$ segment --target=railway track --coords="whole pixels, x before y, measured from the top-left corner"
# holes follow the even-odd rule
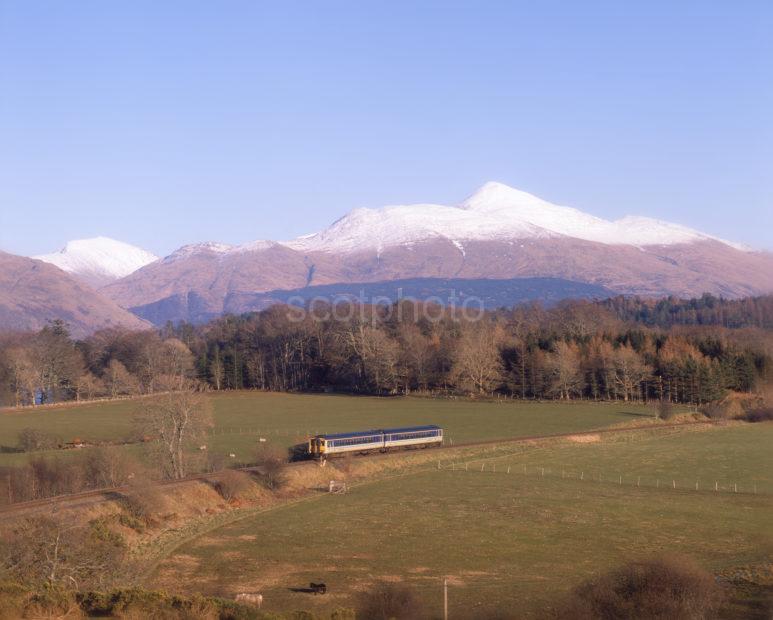
[[[89,490],[77,493],[0,506],[0,518],[14,517],[18,514],[46,507],[57,509],[70,509],[113,499],[131,490],[130,484],[116,487]],[[622,427],[563,433],[526,436],[460,443],[433,448],[433,452],[440,452],[444,453],[466,448],[491,445],[524,443],[536,441],[627,432],[635,432],[697,426],[712,426],[718,423],[711,421],[695,421],[688,422],[636,427]],[[158,487],[171,487],[204,480],[215,480],[225,472],[218,472],[192,475],[180,480],[168,480],[155,483]],[[406,452],[405,451],[366,455],[372,459],[389,458]],[[237,469],[241,471],[260,471],[260,466],[248,466]],[[299,467],[305,465],[307,461],[290,462],[287,467]]]

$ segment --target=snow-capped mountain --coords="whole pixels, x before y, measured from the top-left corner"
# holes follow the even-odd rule
[[[144,250],[110,239],[100,238],[69,242],[62,252],[38,257],[100,288],[96,296],[158,326],[168,321],[205,321],[222,314],[249,312],[283,300],[290,294],[302,297],[328,291],[362,291],[365,296],[403,287],[442,299],[450,287],[466,291],[483,291],[490,300],[531,299],[553,302],[561,298],[605,294],[694,297],[706,292],[731,298],[773,293],[773,253],[752,250],[677,224],[632,215],[612,222],[566,206],[559,206],[499,183],[488,183],[458,205],[420,204],[355,209],[320,232],[283,242],[262,240],[235,246],[213,242],[186,245],[160,260]],[[40,298],[40,316],[69,318],[76,311],[57,302],[66,287],[58,286]],[[83,332],[114,322],[126,324],[126,317],[114,312],[102,322],[83,317]],[[10,279],[0,289],[11,302],[19,296]],[[74,279],[47,265],[46,273]],[[0,327],[4,318],[0,302]],[[38,261],[23,259],[42,268]]]
[[[553,299],[573,295],[584,286],[625,294],[698,296],[705,292],[732,297],[773,292],[773,254],[754,252],[679,225],[641,217],[609,221],[569,207],[558,206],[499,183],[488,183],[459,205],[421,204],[355,209],[322,231],[286,242],[258,241],[233,247],[213,242],[185,246],[170,255],[102,288],[103,294],[155,324],[178,320],[203,321],[226,312],[240,313],[263,308],[269,299],[283,299],[277,291],[315,291],[345,284],[344,289],[381,290],[378,284],[405,280],[429,295],[443,295],[441,281],[470,282],[469,290],[480,290],[480,281],[486,281],[486,291],[495,290],[499,280],[504,294],[517,278],[551,278],[560,283],[550,294]]]
[[[155,255],[138,247],[106,237],[97,237],[88,239],[69,241],[64,248],[58,252],[32,257],[56,266],[96,287],[101,286],[126,276],[159,259]]]
[[[554,205],[535,196],[500,183],[489,182],[460,204],[455,206],[424,204],[390,206],[377,209],[362,208],[354,210],[323,231],[284,243],[289,247],[304,251],[348,252],[371,249],[382,250],[386,247],[414,242],[430,238],[443,238],[451,241],[461,248],[466,241],[551,238],[561,236],[613,245],[669,245],[713,239],[743,250],[740,246],[710,236],[680,225],[643,217],[629,216],[617,221],[608,221],[570,207]]]

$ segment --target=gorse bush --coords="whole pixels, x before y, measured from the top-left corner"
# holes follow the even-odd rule
[[[722,591],[711,574],[687,558],[675,556],[665,556],[648,560],[632,562],[577,587],[557,614],[563,620],[614,620],[623,618],[633,620],[703,620],[715,617],[722,599]]]

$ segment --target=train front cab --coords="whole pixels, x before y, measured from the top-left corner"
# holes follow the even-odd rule
[[[312,458],[324,459],[326,455],[326,440],[322,437],[317,436],[309,439],[309,445],[308,449],[310,454]]]

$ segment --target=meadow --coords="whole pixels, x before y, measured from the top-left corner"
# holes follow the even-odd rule
[[[654,410],[641,405],[624,403],[559,402],[535,403],[508,400],[485,402],[408,397],[379,398],[338,395],[304,395],[244,391],[211,394],[214,425],[205,441],[210,451],[236,455],[236,461],[250,462],[259,436],[285,448],[303,440],[310,434],[427,424],[437,424],[444,427],[449,443],[581,431],[627,423],[654,415]],[[131,400],[34,409],[0,411],[0,466],[27,462],[29,454],[12,452],[21,430],[27,428],[39,429],[68,441],[79,439],[88,443],[125,441],[132,436],[132,420],[144,400]],[[69,450],[56,452],[67,457],[77,452]]]
[[[574,584],[631,559],[666,551],[690,555],[708,569],[727,578],[770,567],[770,524],[773,517],[773,455],[773,424],[757,424],[663,433],[644,433],[590,443],[553,442],[548,445],[520,446],[504,453],[489,449],[469,458],[467,471],[459,463],[443,462],[441,469],[425,466],[398,476],[355,485],[347,495],[324,495],[239,520],[182,545],[159,565],[150,581],[157,586],[226,595],[241,591],[262,591],[268,610],[312,609],[320,611],[354,603],[359,592],[377,580],[403,582],[413,587],[425,603],[428,617],[441,617],[443,578],[449,578],[451,618],[480,618],[517,610],[516,617],[542,617]],[[697,480],[755,480],[758,494],[689,487]],[[321,579],[331,590],[327,597],[314,597],[294,590]],[[679,479],[678,486],[636,486],[636,477]],[[558,471],[589,471],[587,478],[561,477]],[[738,602],[731,615],[743,618],[748,611]],[[486,463],[484,471],[470,465]],[[617,471],[627,476],[621,485]]]

